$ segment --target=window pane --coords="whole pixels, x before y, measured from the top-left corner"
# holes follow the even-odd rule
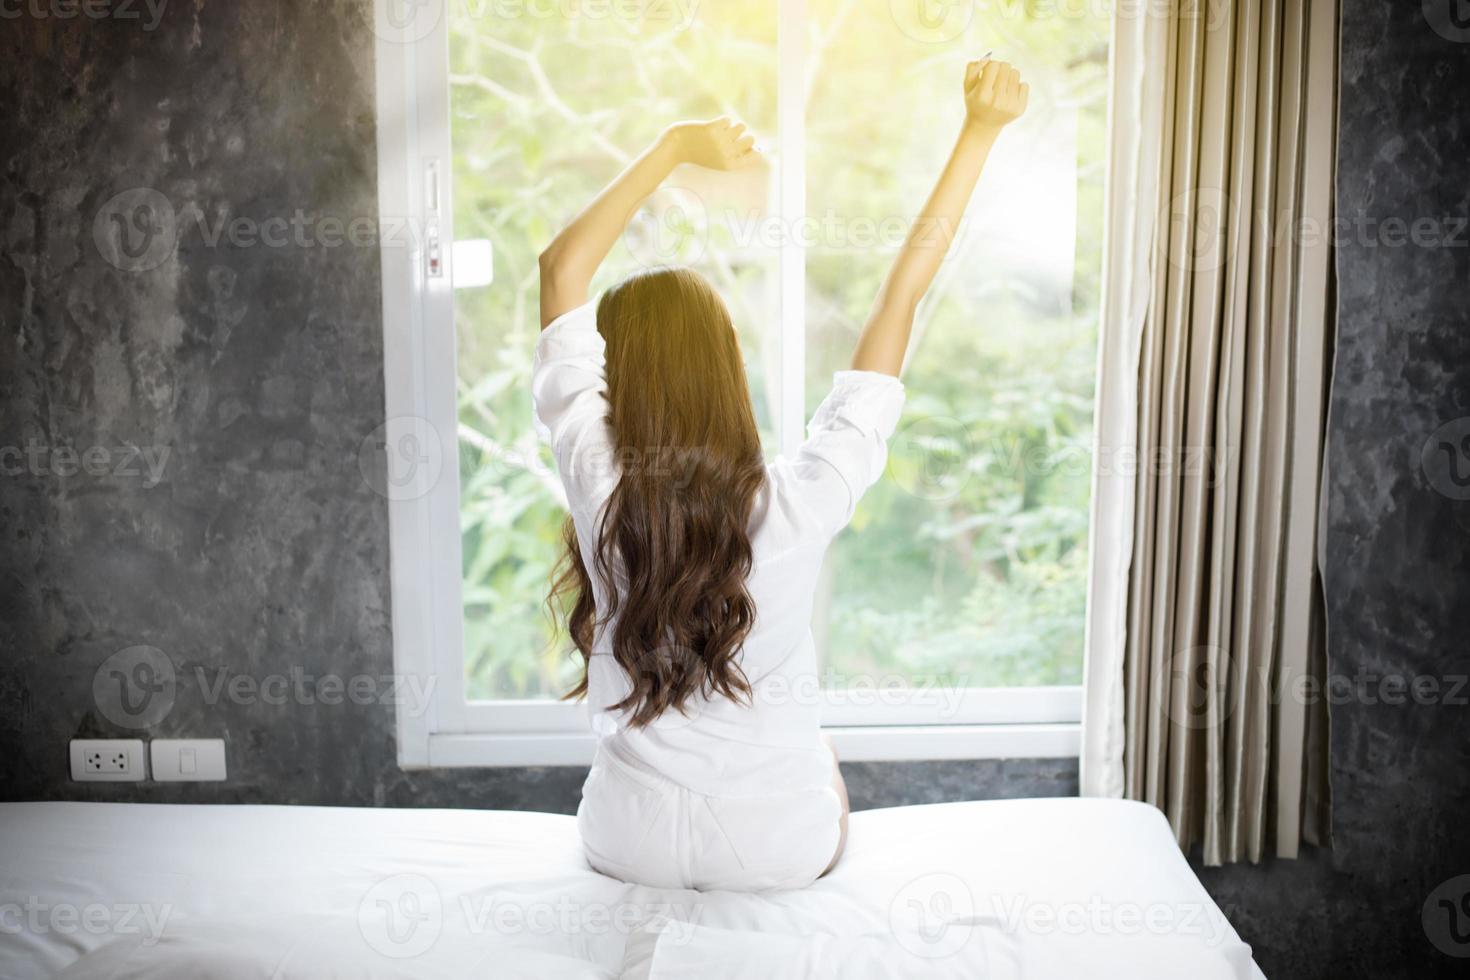
[[[698,16],[684,23],[678,4],[527,4],[518,18],[492,16],[496,5],[449,3],[454,221],[458,241],[488,240],[493,251],[493,283],[465,286],[472,262],[460,262],[456,295],[466,676],[468,697],[556,697],[568,689],[576,670],[565,638],[553,637],[543,604],[564,517],[554,468],[531,432],[527,393],[531,356],[538,329],[536,256],[554,232],[671,120],[733,112],[764,133],[775,132],[775,8],[771,0],[725,0],[695,7]],[[764,334],[776,325],[775,251],[748,234],[742,218],[762,213],[768,192],[764,171],[733,179],[678,172],[654,200],[615,250],[594,285],[594,293],[645,264],[691,263],[716,282],[740,328],[764,437],[772,439],[777,348]],[[630,20],[640,7],[648,16]]]
[[[1031,87],[1029,112],[1003,134],[987,166],[966,221],[915,325],[916,340],[904,378],[909,398],[885,479],[865,498],[854,523],[832,548],[813,624],[832,684],[843,687],[859,678],[930,680],[971,686],[1081,683],[1090,441],[1099,282],[1108,25],[1103,4],[1042,5],[1028,16],[1025,3],[935,5],[924,0],[808,0],[815,25],[808,123],[808,211],[822,230],[808,256],[808,414],[826,393],[833,370],[845,367],[880,280],[943,163],[962,121],[961,82],[965,63],[989,50],[1021,67]]]

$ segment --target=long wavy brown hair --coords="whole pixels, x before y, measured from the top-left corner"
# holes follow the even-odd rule
[[[723,301],[706,279],[686,268],[663,268],[634,275],[605,292],[597,306],[596,321],[605,343],[610,426],[621,473],[597,527],[592,566],[608,593],[608,609],[596,609],[590,576],[570,517],[564,528],[565,551],[548,598],[554,616],[560,612],[583,663],[579,682],[563,699],[577,699],[587,695],[587,669],[597,626],[613,622],[612,654],[631,682],[632,691],[612,709],[625,712],[631,727],[643,727],[670,709],[683,711],[693,695],[747,700],[751,689],[736,657],[755,620],[755,606],[746,586],[753,559],[748,527],[754,501],[765,480],[763,458],[737,336]]]

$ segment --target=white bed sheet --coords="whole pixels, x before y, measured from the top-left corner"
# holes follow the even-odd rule
[[[0,804],[0,979],[178,976],[240,977],[565,977],[982,976],[1036,980],[1087,977],[1260,979],[1250,955],[1188,867],[1157,809],[1124,801],[1060,799],[954,803],[853,813],[847,852],[837,870],[804,891],[762,895],[646,889],[598,875],[582,859],[573,817],[512,811],[55,803]]]

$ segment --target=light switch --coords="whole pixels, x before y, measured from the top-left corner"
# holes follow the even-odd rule
[[[223,739],[199,739],[193,740],[155,739],[150,744],[152,778],[157,781],[221,781],[226,779],[225,745]]]

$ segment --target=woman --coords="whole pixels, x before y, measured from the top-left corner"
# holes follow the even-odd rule
[[[966,119],[943,173],[878,292],[848,371],[838,372],[795,457],[763,461],[738,342],[728,311],[710,285],[692,270],[667,268],[631,276],[590,304],[588,283],[640,204],[680,162],[734,171],[759,162],[752,135],[728,119],[673,125],[561,232],[541,256],[541,327],[532,382],[537,429],[552,447],[569,502],[565,567],[552,592],[569,600],[568,629],[585,662],[582,680],[567,697],[587,697],[599,746],[577,815],[588,861],[602,873],[654,887],[750,890],[805,887],[836,864],[845,843],[848,804],[834,753],[820,735],[816,660],[809,625],[816,580],[827,545],[849,521],[862,494],[881,476],[904,396],[900,373],[916,306],[930,285],[999,130],[1024,112],[1029,89],[1006,63],[969,63],[963,85]]]

